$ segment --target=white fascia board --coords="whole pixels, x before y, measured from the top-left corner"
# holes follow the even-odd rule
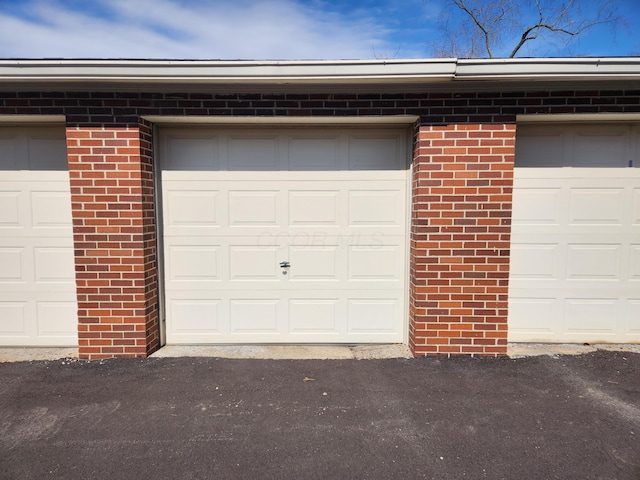
[[[456,64],[454,59],[422,60],[328,61],[185,61],[87,60],[0,60],[0,82],[13,83],[17,81],[26,83],[71,82],[85,83],[93,81],[120,84],[136,83],[141,84],[201,83],[212,84],[245,83],[262,85],[279,84],[336,83],[340,84],[367,83],[423,82],[449,80],[454,77]]]
[[[458,60],[457,65],[455,79],[465,81],[511,81],[524,83],[531,81],[582,81],[605,80],[640,80],[640,57],[609,57],[605,58],[554,58],[478,59]]]

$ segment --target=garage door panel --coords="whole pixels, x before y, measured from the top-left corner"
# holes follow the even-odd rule
[[[587,280],[592,279],[603,279],[616,280],[620,279],[621,273],[621,245],[585,244],[569,244],[567,249],[566,278],[570,280],[575,279]]]
[[[380,185],[380,189],[362,190],[349,190],[349,200],[348,221],[350,226],[399,226],[403,224],[404,208],[404,193],[397,190],[384,190],[384,185]]]
[[[20,198],[21,192],[14,190],[8,190],[9,188],[5,182],[0,182],[0,189],[4,190],[0,192],[0,229],[3,229],[3,234],[6,228],[17,228],[21,227],[20,220],[22,216],[20,213]]]
[[[66,140],[53,132],[48,135],[42,134],[38,136],[28,136],[28,146],[29,170],[59,171],[67,173],[68,168],[66,146]]]
[[[289,225],[293,227],[316,226],[330,226],[339,227],[342,222],[340,217],[339,208],[340,201],[341,192],[337,190],[289,190]]]
[[[15,243],[15,239],[0,239],[0,260],[2,267],[0,271],[0,289],[4,292],[31,292],[36,295],[40,292],[60,292],[75,293],[75,272],[73,260],[73,249],[65,246],[56,247],[56,243],[61,244],[68,243],[64,240],[58,239],[58,242],[50,242],[45,239],[41,239],[37,242],[30,238],[19,246]],[[41,247],[36,244],[46,245]]]
[[[527,126],[518,131],[514,185],[511,270],[509,293],[509,340],[516,341],[577,342],[610,341],[621,342],[630,341],[627,317],[628,303],[635,295],[639,267],[638,190],[640,169],[628,167],[628,157],[636,141],[637,130],[626,125],[608,126],[569,126],[547,125],[543,127]],[[532,141],[538,130],[545,134],[554,131],[562,138],[562,150],[555,153],[546,146]],[[555,168],[549,168],[550,159],[538,157],[552,155]],[[540,321],[548,326],[541,329],[535,327]]]
[[[320,333],[323,334],[332,334],[337,337],[340,333],[340,326],[338,321],[344,302],[337,298],[297,298],[290,300],[289,306],[290,332],[294,334],[304,334],[311,335]]]
[[[348,300],[348,334],[364,334],[369,335],[371,339],[377,336],[381,337],[386,333],[390,333],[397,332],[398,324],[395,320],[398,318],[398,312],[401,307],[397,298],[358,298],[355,296]]]
[[[510,341],[519,342],[565,342],[570,343],[595,342],[618,342],[621,334],[627,336],[632,333],[632,324],[638,320],[633,319],[633,305],[627,314],[631,321],[624,322],[621,302],[616,298],[604,298],[580,297],[570,292],[568,296],[558,294],[551,289],[535,292],[542,297],[532,299],[528,292],[523,292],[526,296],[518,298],[518,291],[511,296],[509,304],[510,314],[518,319],[516,325],[510,325]],[[544,297],[545,293],[553,296]],[[632,337],[625,340],[632,341]]]
[[[574,188],[570,190],[569,209],[569,225],[622,225],[624,212],[623,203],[625,190],[621,188]]]
[[[47,284],[47,289],[54,283],[75,283],[74,256],[74,249],[65,245],[57,247],[53,246],[56,243],[67,243],[63,241],[58,242],[47,242],[48,246],[35,246],[33,251],[34,257],[35,282],[38,284]]]
[[[72,221],[70,203],[70,187],[65,171],[64,179],[57,182],[32,182],[28,203],[23,206],[30,211],[25,217],[31,223],[27,226],[32,231],[27,233],[37,237],[44,236],[72,238]]]
[[[312,184],[320,185],[320,188],[327,188],[326,181],[337,182],[354,180],[354,172],[347,169],[334,171],[322,170],[314,170],[312,175],[307,171],[303,170],[257,171],[210,171],[198,170],[195,176],[193,171],[185,170],[162,170],[161,178],[170,182],[183,182],[195,185],[200,183],[207,184],[212,182],[216,185],[223,185],[227,182],[238,182],[239,178],[247,187],[246,182],[257,182],[268,186],[274,184],[271,182],[301,182],[308,183],[310,189]],[[357,180],[386,182],[406,180],[406,165],[404,170],[400,171],[392,170],[360,170],[355,177]],[[170,188],[176,188],[173,184]]]
[[[240,298],[240,299],[230,299],[230,322],[232,334],[272,334],[280,337],[283,327],[281,320],[283,316],[281,312],[283,300],[279,298]]]
[[[282,225],[283,221],[279,214],[283,209],[279,208],[281,194],[276,190],[256,190],[236,191],[228,191],[228,209],[229,227],[243,226],[264,226],[269,227]]]
[[[288,158],[287,165],[289,170],[306,171],[324,170],[329,171],[339,170],[342,166],[340,162],[341,139],[339,135],[332,135],[320,138],[309,138],[293,136],[289,138],[288,147]]]
[[[19,151],[21,144],[20,134],[13,129],[9,131],[2,129],[5,131],[0,131],[0,170],[19,170],[20,164],[28,165],[28,160],[23,157],[25,157],[24,152]]]
[[[267,247],[257,246],[231,245],[229,248],[229,275],[231,282],[260,281],[269,281],[274,282],[280,280],[279,276],[281,275],[279,264],[278,248],[274,246]]]
[[[631,216],[632,222],[633,227],[640,227],[640,188],[634,188],[632,195],[632,218]],[[640,160],[637,162],[640,163]]]
[[[518,153],[518,166],[536,168],[536,169],[561,165],[565,156],[565,149],[566,137],[556,130],[544,128],[546,127],[541,125],[538,129],[525,132],[519,130],[517,139]]]
[[[348,302],[340,291],[315,291],[302,296],[294,294],[273,298],[264,292],[254,292],[253,297],[247,296],[245,292],[220,292],[224,298],[215,298],[214,292],[184,292],[181,298],[173,298],[167,306],[175,320],[169,324],[172,338],[177,342],[194,343],[207,343],[280,342],[286,332],[286,341],[297,342],[334,342],[338,343],[383,342],[402,334],[401,314],[403,307],[396,297],[382,298],[365,290],[358,291]]]
[[[213,297],[209,293],[202,295],[206,298],[197,298],[196,291],[190,291],[185,298],[180,298],[176,294],[167,304],[167,313],[174,320],[171,324],[171,331],[166,333],[178,338],[185,336],[189,337],[209,335],[210,336],[220,336],[225,333],[228,333],[228,326],[224,323],[225,313],[222,307],[224,306],[223,300]],[[202,337],[203,342],[207,340],[207,337]]]
[[[553,188],[542,188],[528,186],[533,185],[539,182],[527,182],[523,180],[518,182],[518,201],[513,204],[513,221],[514,225],[561,225],[561,210],[555,207],[561,202],[561,188],[557,187]]]
[[[344,261],[341,254],[340,247],[337,245],[313,245],[289,246],[287,258],[293,267],[289,269],[288,273],[290,282],[308,282],[313,281],[332,282],[336,282],[340,280],[340,267]]]
[[[630,252],[628,266],[629,266],[628,275],[628,279],[636,281],[640,281],[640,244],[634,244],[630,246]]]
[[[219,227],[219,200],[220,192],[215,190],[207,190],[206,185],[198,184],[194,184],[191,189],[185,190],[172,189],[165,192],[166,197],[165,224],[167,234],[171,234],[172,227],[193,227],[200,230],[204,227]]]
[[[403,169],[405,160],[400,156],[398,156],[399,142],[400,140],[397,135],[391,136],[379,135],[381,136],[369,136],[362,138],[355,136],[349,139],[348,166],[349,170],[388,170],[391,166],[397,169]]]
[[[561,300],[555,297],[541,297],[533,298],[529,296],[523,297],[518,297],[517,291],[510,295],[509,308],[510,316],[517,319],[517,324],[510,326],[510,336],[513,341],[552,341],[560,329],[557,319],[561,310]],[[537,294],[543,295],[542,291]]]
[[[0,296],[0,344],[7,346],[68,346],[77,344],[77,305],[75,294],[51,291],[41,292],[34,296],[32,292],[8,292],[3,292]]]
[[[391,134],[372,129],[357,137],[343,129],[319,129],[262,129],[257,133],[212,129],[209,134],[217,139],[218,167],[209,167],[200,171],[179,171],[176,160],[168,159],[169,168],[165,168],[164,155],[187,156],[190,151],[180,152],[172,131],[163,135],[162,185],[168,343],[317,342],[402,341],[405,293],[406,245],[406,133],[396,130]],[[392,312],[392,329],[380,319],[362,328],[350,328],[351,316],[347,302],[352,296],[383,300],[380,316]],[[217,315],[216,325],[226,318],[225,327],[205,329],[206,320],[188,320],[187,315]],[[206,192],[215,192],[215,201],[210,203],[204,220],[194,213],[205,202]],[[207,134],[205,130],[193,133],[196,140]],[[362,315],[370,311],[363,307],[352,314]],[[208,300],[216,300],[215,314],[211,310]],[[367,139],[375,141],[376,147],[366,146]],[[184,302],[197,297],[196,306]],[[215,258],[207,246],[216,249]]]
[[[351,246],[374,246],[393,245],[403,236],[394,231],[384,231],[374,227],[372,228],[341,228],[338,235],[335,229],[303,228],[291,228],[275,233],[266,232],[259,237],[259,245],[271,245],[275,244],[302,247],[307,247],[336,246],[340,249],[345,249]]]
[[[0,233],[2,237],[14,236],[23,237],[53,237],[57,236],[66,237],[71,244],[72,229],[68,173],[64,172],[20,171],[21,172],[4,171],[0,183]]]
[[[382,279],[386,280],[397,281],[400,267],[401,269],[402,261],[399,246],[361,245],[356,246],[350,246],[348,249],[348,276],[349,282],[370,280],[375,281]]]
[[[177,136],[167,136],[165,141],[168,154],[164,160],[163,167],[167,170],[196,171],[204,169],[220,169],[224,167],[220,162],[220,156],[218,153],[218,142],[216,138],[199,138],[192,136],[185,138],[181,138]]]
[[[3,265],[0,269],[0,283],[11,282],[11,283],[22,282],[27,283],[27,274],[25,262],[25,248],[16,246],[0,246],[0,265]],[[3,284],[3,289],[6,288]]]
[[[74,343],[77,336],[77,304],[75,298],[69,298],[68,301],[41,301],[37,303],[38,333],[38,337],[42,339],[49,338],[57,338],[66,339],[66,341]]]
[[[556,280],[559,276],[558,270],[560,263],[559,259],[562,253],[560,244],[552,244],[534,243],[530,244],[522,243],[512,245],[510,262],[513,273],[511,278],[516,279],[535,279]]]
[[[0,339],[3,345],[10,345],[20,338],[23,338],[17,344],[24,344],[28,342],[30,336],[28,318],[29,314],[28,309],[29,304],[27,301],[11,300],[4,300],[0,297]]]
[[[0,269],[0,292],[4,293],[15,292],[33,292],[34,294],[42,288],[35,284],[34,270],[33,247],[26,242],[20,242],[21,238],[11,238],[9,239],[0,239],[0,259],[3,263]]]
[[[69,192],[39,190],[31,191],[31,212],[32,224],[34,228],[49,228],[55,226],[59,226],[68,227],[71,223],[71,212],[69,206]]]
[[[606,127],[601,129],[588,131],[588,126],[581,129],[577,129],[573,138],[572,158],[571,166],[577,167],[623,168],[628,166],[628,133],[626,128],[621,128],[611,127],[608,132]]]
[[[619,300],[616,298],[567,298],[565,302],[564,322],[567,335],[572,335],[576,338],[606,338],[605,336],[616,337],[616,324],[615,319],[620,318],[619,305]]]
[[[244,136],[233,136],[227,141],[228,154],[227,169],[235,171],[244,171],[242,170],[256,171],[266,170],[271,171],[279,169],[279,157],[278,138],[267,138]]]
[[[640,298],[631,298],[626,302],[625,309],[625,316],[624,329],[628,334],[632,335],[635,341],[640,341]]]
[[[199,284],[207,282],[219,282],[221,279],[220,256],[221,246],[217,245],[213,245],[207,242],[201,245],[178,245],[174,244],[168,247],[167,256],[168,261],[166,265],[167,271],[167,277],[170,282],[185,282]]]

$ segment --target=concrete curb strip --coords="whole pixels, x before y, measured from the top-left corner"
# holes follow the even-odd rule
[[[276,359],[299,360],[324,359],[355,359],[360,360],[369,359],[412,358],[408,346],[401,344],[391,345],[370,345],[348,346],[325,345],[244,345],[208,346],[165,346],[150,356],[154,358],[209,357],[243,359]],[[567,344],[510,344],[508,348],[508,357],[517,358],[545,355],[555,356],[560,355],[581,355],[599,350],[612,351],[624,351],[640,353],[640,344],[597,344],[589,345]],[[0,349],[0,362],[44,361],[78,357],[78,349],[73,347],[62,348],[4,347]]]

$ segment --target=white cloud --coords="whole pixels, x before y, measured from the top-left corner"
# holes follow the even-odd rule
[[[240,0],[232,3],[224,1],[146,0],[93,0],[93,6],[110,13],[102,17],[88,10],[72,10],[69,2],[36,0],[29,0],[28,5],[29,16],[6,13],[0,8],[0,57],[11,58],[156,58],[265,59],[372,58],[379,52],[393,51],[397,48],[386,40],[387,32],[379,21],[365,15],[354,17],[289,0]]]

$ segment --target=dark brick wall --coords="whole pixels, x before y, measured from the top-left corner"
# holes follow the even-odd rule
[[[138,116],[151,115],[184,116],[342,116],[419,115],[423,125],[438,125],[452,123],[513,123],[517,114],[611,113],[640,113],[640,90],[628,91],[560,91],[483,93],[322,94],[248,94],[73,92],[0,92],[0,115],[67,115],[67,123],[84,124],[123,124],[138,125]]]

